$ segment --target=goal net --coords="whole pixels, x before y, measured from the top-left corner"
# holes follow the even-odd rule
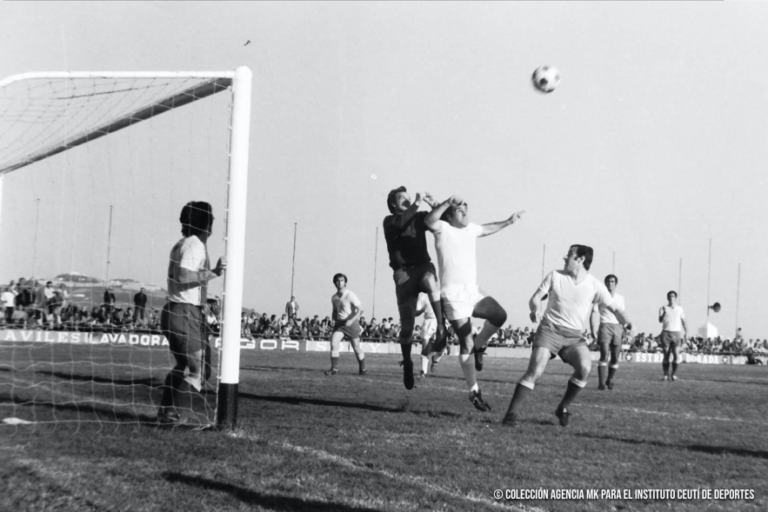
[[[184,425],[234,427],[236,421],[246,204],[251,72],[245,67],[226,72],[30,73],[0,80],[0,285],[3,313],[0,323],[0,418],[2,425],[95,424],[100,426],[155,423],[167,375],[175,363],[159,322],[167,298],[170,249],[182,238],[180,218],[182,207],[190,201],[205,201],[213,207],[214,224],[206,246],[212,270],[221,255],[227,258],[227,272],[208,283],[206,346],[201,362],[204,384],[180,412]]]

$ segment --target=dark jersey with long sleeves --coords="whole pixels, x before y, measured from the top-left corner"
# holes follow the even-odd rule
[[[404,213],[395,214],[385,217],[383,224],[384,233],[390,260],[390,267],[396,270],[400,268],[424,264],[431,261],[427,248],[425,219],[429,212],[417,212],[407,219]]]

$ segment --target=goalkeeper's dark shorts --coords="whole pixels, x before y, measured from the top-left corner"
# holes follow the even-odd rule
[[[201,306],[190,304],[169,301],[162,310],[161,319],[161,330],[168,340],[171,352],[190,355],[203,349],[203,342],[206,334],[204,321]]]

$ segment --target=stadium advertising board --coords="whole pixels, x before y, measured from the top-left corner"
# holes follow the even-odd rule
[[[164,336],[156,334],[111,333],[99,332],[78,332],[31,330],[0,330],[0,342],[56,343],[98,345],[122,345],[144,347],[168,347],[168,342]]]

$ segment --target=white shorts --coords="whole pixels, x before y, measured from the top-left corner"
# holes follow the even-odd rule
[[[478,286],[452,285],[448,285],[441,290],[442,304],[445,316],[449,320],[453,321],[465,318],[471,318],[475,305],[485,297],[480,291]]]
[[[430,339],[436,332],[437,328],[437,321],[433,317],[429,319],[425,319],[422,326],[422,338],[424,343],[427,343]]]

